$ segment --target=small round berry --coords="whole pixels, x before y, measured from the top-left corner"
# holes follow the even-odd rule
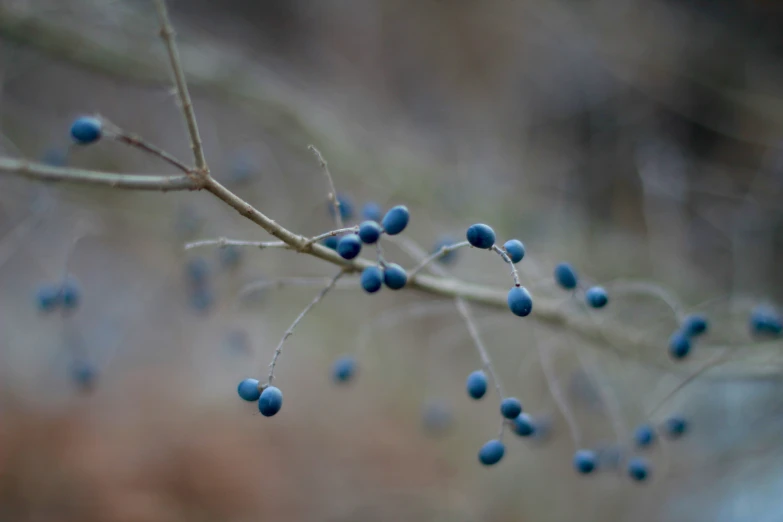
[[[88,391],[93,388],[97,379],[97,369],[91,364],[84,360],[75,360],[71,367],[71,377],[73,381],[81,390]]]
[[[691,350],[692,345],[689,337],[688,337],[681,332],[676,332],[670,337],[669,344],[669,352],[672,358],[677,359],[682,359],[688,356]]]
[[[634,433],[634,439],[636,446],[641,447],[648,447],[654,442],[656,438],[656,434],[654,429],[651,425],[647,424],[643,424],[638,426]]]
[[[219,261],[221,266],[226,269],[231,270],[238,267],[242,257],[241,247],[234,245],[225,245],[218,250]]]
[[[687,420],[680,416],[672,416],[666,420],[664,425],[666,433],[668,434],[670,438],[678,438],[685,434],[688,428],[688,424]]]
[[[381,236],[382,230],[379,224],[374,221],[364,221],[359,227],[358,235],[362,242],[366,244],[375,244]]]
[[[487,467],[498,463],[503,458],[505,451],[505,446],[500,440],[494,439],[484,444],[480,450],[478,456],[480,462]]]
[[[378,222],[382,219],[383,212],[381,207],[378,203],[372,202],[366,202],[362,208],[362,216],[365,220],[369,220],[373,221]]]
[[[471,373],[468,377],[466,383],[467,391],[470,397],[477,400],[482,398],[485,394],[487,390],[487,378],[485,374],[482,370],[478,370]]]
[[[378,267],[372,266],[363,270],[360,279],[360,284],[365,291],[369,293],[374,293],[381,289],[384,277],[384,272]]]
[[[576,471],[581,474],[590,474],[597,468],[597,458],[595,452],[583,449],[575,452],[573,459],[573,464]]]
[[[508,292],[507,303],[509,308],[513,314],[522,317],[526,317],[531,313],[533,304],[532,298],[528,291],[523,287],[514,287]]]
[[[751,311],[750,322],[750,329],[752,334],[756,335],[779,336],[783,331],[783,320],[779,314],[773,309],[767,306],[760,306]]]
[[[521,414],[522,410],[522,406],[519,400],[513,397],[509,397],[502,400],[500,405],[500,409],[501,413],[504,418],[512,420],[516,418]]]
[[[352,219],[354,212],[354,207],[352,199],[348,196],[344,194],[337,194],[337,200],[340,205],[340,215],[342,219],[346,221]],[[334,206],[330,200],[328,207],[330,215],[333,217],[335,216]]]
[[[650,467],[646,459],[639,457],[633,457],[628,462],[627,470],[629,475],[634,481],[641,482],[646,481],[650,473]]]
[[[536,432],[536,426],[531,416],[525,413],[520,413],[512,422],[512,429],[518,436],[527,437],[534,435]]]
[[[554,273],[554,277],[557,283],[563,288],[567,290],[572,290],[577,287],[578,280],[578,276],[574,268],[569,263],[561,262],[555,268]]]
[[[511,262],[515,264],[520,262],[524,257],[526,252],[524,246],[522,242],[516,239],[512,239],[505,242],[503,247],[511,261]]]
[[[405,205],[399,205],[390,209],[383,217],[381,224],[386,233],[390,235],[395,235],[400,233],[407,227],[409,220],[409,211]]]
[[[63,285],[61,289],[61,301],[63,308],[71,310],[77,308],[81,300],[81,292],[75,281],[71,280],[67,280]]]
[[[339,239],[336,250],[340,256],[347,260],[355,259],[361,251],[362,243],[357,234],[348,234]]]
[[[331,236],[327,237],[322,240],[322,244],[328,248],[333,249],[331,250],[336,250],[338,242],[339,242],[339,238],[335,236]]]
[[[61,302],[61,286],[50,284],[44,284],[37,289],[36,296],[36,303],[39,310],[46,312],[50,312],[57,308]]]
[[[688,316],[683,320],[681,330],[684,334],[690,337],[695,337],[704,334],[708,328],[708,321],[703,315],[693,314]]]
[[[210,274],[210,269],[209,264],[205,258],[201,257],[196,257],[189,260],[186,267],[187,276],[190,283],[194,285],[202,285],[206,283]]]
[[[100,139],[102,134],[102,125],[101,121],[93,117],[78,117],[72,124],[70,132],[73,139],[80,144],[90,144]]]
[[[259,380],[248,378],[241,381],[238,386],[238,394],[244,401],[253,402],[259,400],[261,393],[259,389]]]
[[[586,291],[585,298],[587,303],[590,307],[598,309],[602,308],[606,306],[608,302],[608,295],[606,291],[603,287],[595,286],[590,288]]]
[[[338,383],[345,383],[351,380],[356,370],[356,362],[354,358],[349,356],[343,356],[336,360],[333,365],[332,370],[333,379]]]
[[[384,268],[383,274],[384,282],[388,288],[395,290],[403,288],[407,282],[407,274],[401,266],[393,263],[389,263]]]
[[[486,224],[479,224],[470,225],[466,232],[466,240],[474,247],[482,249],[491,249],[495,243],[496,237],[494,230]]]
[[[268,417],[273,416],[280,411],[283,400],[282,392],[276,387],[272,386],[268,386],[262,391],[258,400],[258,405],[259,411],[263,416]]]
[[[439,239],[434,246],[431,252],[433,254],[437,252],[444,247],[453,245],[457,243],[455,239],[449,236],[444,236]],[[442,264],[449,265],[456,261],[458,254],[458,250],[452,250],[438,257],[437,261]]]

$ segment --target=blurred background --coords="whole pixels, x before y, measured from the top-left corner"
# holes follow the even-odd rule
[[[589,319],[661,346],[658,352],[589,341],[572,332],[476,305],[478,323],[507,391],[550,430],[532,441],[506,432],[507,456],[492,469],[480,466],[475,455],[483,443],[498,434],[497,397],[469,401],[463,383],[481,361],[452,302],[411,291],[367,295],[348,279],[306,318],[286,346],[275,381],[286,396],[282,412],[269,420],[237,397],[236,384],[245,377],[261,378],[282,333],[319,288],[269,288],[240,297],[240,290],[252,281],[333,275],[326,263],[286,251],[183,249],[189,240],[220,237],[265,241],[269,236],[206,193],[134,193],[0,178],[0,519],[12,521],[436,521],[779,521],[782,517],[780,342],[753,344],[746,329],[749,308],[783,299],[783,134],[782,5],[764,0],[416,0],[170,0],[170,7],[210,166],[216,178],[292,231],[312,235],[332,229],[325,180],[307,146],[316,145],[327,158],[339,192],[353,204],[356,223],[363,203],[407,204],[413,217],[406,235],[429,250],[442,238],[462,239],[469,224],[487,222],[504,238],[520,238],[529,252],[518,268],[533,296],[583,315],[583,305],[553,286],[554,264],[568,259],[586,280],[619,289],[606,310]],[[109,140],[87,147],[71,147],[68,129],[75,116],[95,113],[186,160],[190,154],[151,0],[0,0],[0,145],[3,155],[116,172],[176,173],[157,159]],[[654,423],[675,412],[687,416],[693,428],[685,439],[651,449],[652,479],[643,485],[632,483],[622,469],[580,478],[570,461],[576,447],[630,449],[630,432],[655,409]],[[620,292],[630,280],[649,282],[676,295],[686,310],[707,313],[713,328],[686,363],[673,364],[665,346],[677,323],[661,300]],[[508,269],[493,256],[462,250],[448,269],[463,279],[500,288],[508,286]],[[36,289],[69,277],[82,289],[78,310],[44,315],[35,308]],[[360,373],[345,387],[331,382],[331,363],[342,353],[356,356]],[[661,406],[671,389],[726,352],[731,362],[700,375]],[[580,432],[575,442],[549,387],[563,395]],[[408,268],[416,264],[404,251],[389,243],[387,257]]]

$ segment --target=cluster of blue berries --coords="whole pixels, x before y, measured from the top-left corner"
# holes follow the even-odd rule
[[[708,328],[708,321],[703,315],[693,314],[684,318],[678,330],[673,333],[669,340],[669,353],[672,358],[678,360],[683,359],[690,354],[695,339],[707,332]]]
[[[73,310],[77,308],[81,300],[81,290],[74,280],[69,278],[60,284],[45,284],[40,286],[36,293],[36,303],[39,310],[43,312],[52,312],[57,309],[61,309],[65,311]]]
[[[579,278],[578,274],[572,265],[566,262],[562,262],[557,264],[554,270],[554,278],[556,282],[561,288],[571,291],[577,290],[579,286]],[[592,308],[599,309],[603,308],[607,305],[609,300],[607,291],[602,286],[593,286],[586,289],[584,295],[586,304]]]

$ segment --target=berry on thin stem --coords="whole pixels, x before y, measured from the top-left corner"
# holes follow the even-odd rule
[[[522,242],[516,239],[512,239],[505,242],[503,248],[509,257],[512,263],[518,263],[524,258],[525,254],[525,248]]]
[[[514,286],[508,293],[507,302],[509,308],[513,314],[522,317],[526,317],[531,313],[533,305],[532,298],[527,290],[523,287],[518,287]]]
[[[261,393],[258,402],[259,411],[263,416],[268,417],[274,416],[275,414],[279,412],[282,406],[283,397],[281,391],[276,387],[272,386],[268,386]]]
[[[261,393],[259,389],[259,380],[248,378],[241,381],[238,386],[238,394],[244,401],[253,402],[259,400]]]
[[[377,242],[383,231],[380,225],[374,221],[366,221],[360,224],[358,232],[359,237],[364,244],[373,244]]]
[[[478,370],[471,373],[468,377],[466,383],[467,391],[470,397],[477,400],[482,398],[486,394],[487,388],[487,378],[485,373],[481,370]]]
[[[513,397],[509,397],[502,400],[500,406],[500,410],[503,417],[510,420],[515,419],[522,413],[522,406],[519,400]]]
[[[697,314],[693,314],[684,318],[682,322],[681,330],[686,336],[693,337],[700,336],[706,332],[708,328],[708,323],[706,317]]]
[[[523,412],[518,415],[511,423],[512,429],[518,436],[527,437],[534,435],[536,432],[536,426],[531,416]]]
[[[591,450],[581,449],[574,454],[573,460],[573,464],[576,471],[581,474],[590,474],[597,468],[597,460],[595,452]]]
[[[335,382],[340,383],[346,383],[352,379],[356,369],[356,362],[354,358],[350,356],[342,356],[335,361],[332,368],[332,375]]]
[[[381,289],[384,278],[384,273],[378,266],[372,266],[363,270],[360,279],[360,284],[365,291],[369,293],[374,293]]]
[[[389,289],[396,290],[403,288],[407,282],[407,275],[404,269],[399,265],[392,263],[388,263],[384,268],[383,272],[384,282]]]
[[[571,290],[575,289],[578,283],[578,276],[574,268],[569,263],[561,262],[555,268],[554,273],[554,277],[558,285],[567,290]]]
[[[80,144],[88,144],[96,142],[101,138],[102,132],[102,123],[98,118],[84,116],[76,119],[72,124],[70,132],[73,139]]]
[[[495,243],[496,237],[494,230],[486,224],[479,224],[470,225],[466,232],[466,240],[474,247],[482,249],[491,249]]]
[[[390,209],[383,217],[381,224],[385,232],[390,235],[396,235],[402,232],[407,227],[409,220],[409,211],[405,205],[399,205]]]
[[[479,460],[483,465],[488,466],[495,465],[503,458],[505,451],[505,446],[500,440],[494,439],[484,444],[480,450],[478,456]]]
[[[608,302],[608,295],[606,291],[603,287],[595,286],[588,289],[585,294],[585,298],[586,302],[590,307],[598,309],[602,308],[606,306]]]
[[[669,352],[672,358],[677,359],[682,359],[688,356],[691,350],[691,343],[690,338],[685,335],[681,332],[676,332],[670,337],[669,344]]]
[[[339,255],[345,259],[350,260],[356,258],[362,250],[362,243],[357,234],[348,234],[339,239],[336,249]]]

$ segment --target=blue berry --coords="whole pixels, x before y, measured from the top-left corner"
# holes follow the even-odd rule
[[[672,358],[677,359],[682,359],[688,356],[692,347],[690,338],[685,335],[681,332],[676,332],[670,337],[669,344],[669,352]]]
[[[482,249],[491,249],[495,243],[496,237],[494,230],[486,224],[474,224],[469,227],[466,232],[466,240],[474,247]]]
[[[650,473],[650,467],[646,459],[639,457],[634,457],[629,460],[627,469],[628,471],[629,477],[638,482],[642,482],[646,480]]]
[[[751,312],[750,321],[750,327],[751,333],[758,335],[779,336],[783,330],[783,320],[779,314],[773,309],[767,306],[758,306]]]
[[[458,250],[452,250],[442,255],[436,260],[440,263],[445,265],[449,265],[456,261],[458,254]],[[439,239],[436,243],[431,253],[435,253],[443,247],[450,246],[455,244],[458,242],[455,239],[449,236],[446,236]]]
[[[340,214],[341,218],[345,221],[352,219],[354,212],[354,207],[353,202],[350,197],[344,194],[338,194],[337,199],[340,205]],[[335,214],[334,210],[334,206],[330,200],[328,208],[330,214],[333,218]]]
[[[239,265],[242,255],[241,248],[236,245],[227,245],[220,248],[218,252],[220,265],[226,269],[234,269]]]
[[[681,330],[684,334],[690,337],[695,337],[704,334],[708,328],[708,323],[706,317],[697,314],[693,314],[688,316],[683,320]]]
[[[597,459],[595,451],[582,449],[575,452],[573,459],[573,464],[576,471],[581,474],[590,474],[597,468]]]
[[[81,389],[87,391],[93,387],[97,378],[97,369],[91,364],[84,360],[75,360],[71,367],[71,377],[74,383]]]
[[[374,221],[364,221],[359,227],[358,235],[362,242],[366,244],[375,244],[381,236],[382,230],[379,224]]]
[[[241,381],[238,386],[238,394],[244,401],[253,402],[259,400],[261,393],[259,389],[259,380],[248,378]]]
[[[595,286],[590,288],[586,291],[585,298],[587,303],[590,307],[598,309],[602,308],[606,306],[608,302],[608,295],[606,291],[603,287]]]
[[[516,239],[512,239],[507,241],[504,245],[504,249],[511,261],[511,262],[515,264],[520,262],[524,257],[526,252],[524,246],[522,242]]]
[[[187,276],[190,283],[197,286],[205,284],[209,278],[210,272],[209,263],[202,257],[196,257],[189,260],[186,267]]]
[[[672,416],[666,420],[664,425],[666,433],[668,434],[670,438],[678,438],[685,434],[688,428],[688,424],[687,420],[680,416]]]
[[[338,242],[339,242],[339,238],[335,236],[330,236],[322,240],[322,244],[328,248],[333,249],[331,250],[336,250]]]
[[[379,267],[371,266],[363,270],[360,279],[361,286],[367,293],[374,293],[381,289],[384,277],[384,273]]]
[[[480,462],[487,467],[498,463],[503,458],[505,451],[505,446],[500,440],[494,439],[484,444],[480,450],[478,456]]]
[[[355,259],[361,251],[362,247],[362,244],[357,234],[348,234],[339,239],[336,250],[340,256],[347,260]]]
[[[401,266],[393,263],[389,263],[384,268],[383,274],[384,276],[384,282],[389,289],[397,290],[403,288],[407,282],[407,274]]]
[[[283,400],[283,396],[280,390],[276,387],[272,386],[267,386],[261,393],[258,402],[259,411],[263,416],[268,417],[273,416],[280,411]]]
[[[354,358],[349,356],[343,356],[335,361],[332,368],[332,374],[335,382],[344,383],[351,380],[356,370],[356,362]]]
[[[512,430],[518,435],[522,437],[528,437],[534,435],[536,432],[536,426],[531,416],[525,413],[520,413],[512,422]]]
[[[554,273],[554,277],[557,283],[563,288],[567,290],[572,290],[577,287],[578,280],[578,276],[574,268],[569,263],[561,262],[555,268]]]
[[[39,309],[44,312],[51,312],[59,306],[61,302],[61,289],[58,285],[46,284],[39,287],[36,293],[36,303]]]
[[[372,202],[366,202],[362,208],[362,216],[365,220],[369,220],[379,222],[382,218],[383,212],[381,207],[378,203]]]
[[[72,124],[70,132],[73,139],[80,144],[90,144],[100,139],[102,134],[102,124],[100,120],[92,117],[78,117]]]
[[[63,284],[61,291],[61,302],[64,309],[73,309],[77,308],[81,300],[81,292],[75,281],[69,280]]]
[[[409,211],[405,205],[399,205],[390,209],[383,217],[381,224],[386,233],[390,235],[395,235],[400,233],[407,227],[409,220]]]
[[[656,435],[654,428],[648,424],[642,424],[635,430],[634,434],[634,438],[635,444],[639,447],[648,447],[655,441]]]
[[[533,304],[532,298],[527,290],[523,287],[513,287],[508,293],[507,300],[508,306],[514,315],[525,317],[531,313]]]
[[[509,397],[502,400],[500,406],[500,410],[503,417],[507,419],[515,419],[521,414],[522,410],[522,406],[519,400],[513,397]]]
[[[466,383],[467,391],[470,397],[477,400],[482,398],[485,394],[487,390],[487,378],[485,374],[482,370],[478,370],[471,373],[468,377]]]

